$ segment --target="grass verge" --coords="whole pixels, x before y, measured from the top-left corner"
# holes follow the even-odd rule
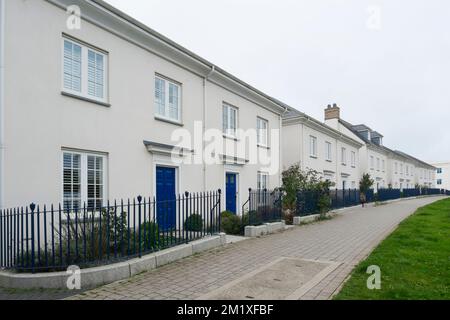
[[[338,295],[333,298],[337,300],[450,300],[450,199],[445,199],[419,209],[416,213],[401,223],[398,229],[379,245],[366,260],[360,263],[353,271],[351,277],[346,283]],[[377,265],[381,270],[381,290],[368,290],[367,281],[370,274],[366,273],[368,266]]]

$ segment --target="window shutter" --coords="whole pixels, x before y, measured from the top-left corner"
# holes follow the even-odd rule
[[[81,46],[75,44],[65,39],[64,44],[64,88],[75,91],[81,92],[81,50]]]

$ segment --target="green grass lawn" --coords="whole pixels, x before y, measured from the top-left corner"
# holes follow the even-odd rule
[[[438,300],[450,299],[450,199],[445,199],[419,209],[412,216],[400,224],[399,228],[376,248],[368,258],[357,266],[342,290],[335,298],[336,300],[375,299],[389,300],[398,299],[405,300],[414,299],[421,300],[434,299]],[[375,264],[381,268],[381,290],[369,290],[366,283],[370,275],[366,273],[367,267]]]

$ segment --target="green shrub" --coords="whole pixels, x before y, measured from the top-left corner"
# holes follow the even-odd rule
[[[159,233],[159,228],[157,223],[151,221],[141,224],[140,228],[141,232],[141,244],[143,249],[141,250],[146,250],[155,249],[159,247],[160,243],[162,240]],[[139,237],[139,235],[137,231],[135,235],[135,237]]]
[[[236,215],[230,212],[223,212],[221,215],[221,231],[227,233],[225,234],[234,235],[241,235],[243,232],[243,226],[242,219]]]
[[[200,214],[191,214],[185,221],[184,226],[187,231],[199,232],[203,230],[203,220]]]

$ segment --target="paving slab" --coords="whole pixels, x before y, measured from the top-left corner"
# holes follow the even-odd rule
[[[357,207],[342,211],[332,219],[293,228],[284,232],[234,243],[189,257],[146,273],[140,274],[127,281],[120,281],[70,297],[69,299],[169,299],[174,300],[199,298],[241,279],[246,275],[266,267],[278,259],[288,258],[304,260],[312,260],[333,262],[339,264],[322,279],[317,280],[310,288],[304,287],[318,270],[299,274],[295,269],[291,270],[291,276],[299,281],[296,290],[282,294],[284,299],[296,293],[298,299],[329,299],[335,294],[354,267],[363,259],[385,238],[397,228],[398,224],[421,207],[444,198],[445,197],[428,197],[425,198],[405,200],[381,206]],[[274,273],[267,272],[266,277],[274,279]]]

